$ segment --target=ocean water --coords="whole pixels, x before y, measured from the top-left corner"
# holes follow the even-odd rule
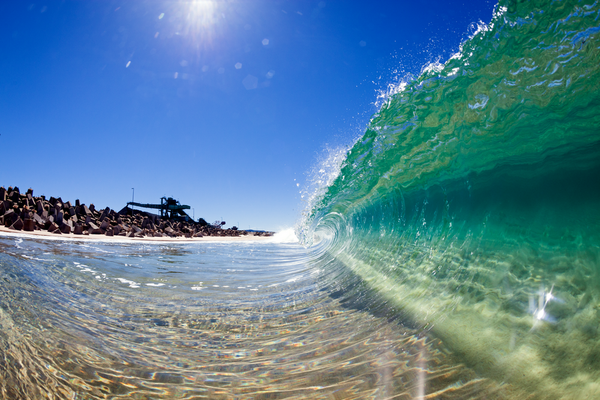
[[[428,65],[419,77],[393,88],[362,136],[329,172],[328,184],[317,189],[296,232],[301,242],[153,244],[47,240],[0,236],[0,398],[16,398],[166,398],[288,398],[363,399],[367,398],[600,399],[600,4],[596,1],[502,1],[490,23],[482,26],[447,63]]]

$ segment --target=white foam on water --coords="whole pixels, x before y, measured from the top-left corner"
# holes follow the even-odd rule
[[[280,231],[274,234],[272,238],[269,241],[273,243],[296,243],[300,242],[296,235],[293,228],[287,228],[285,229]]]

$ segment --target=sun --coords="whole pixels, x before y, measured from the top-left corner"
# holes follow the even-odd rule
[[[207,28],[216,25],[222,14],[219,9],[222,2],[220,2],[213,0],[193,0],[184,2],[188,5],[188,22],[196,25],[199,27]]]

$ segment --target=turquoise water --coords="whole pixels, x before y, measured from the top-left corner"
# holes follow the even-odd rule
[[[395,87],[362,136],[331,171],[329,185],[318,188],[296,232],[304,245],[277,242],[243,243],[155,244],[67,242],[0,236],[0,396],[7,398],[400,398],[512,398],[567,399],[600,398],[600,40],[600,3],[587,1],[523,2],[500,2],[492,21],[478,30],[447,63],[429,65],[418,78]]]
[[[481,28],[446,65],[430,65],[418,79],[401,85],[372,119],[364,136],[350,149],[336,179],[319,198],[303,228],[309,242],[313,231],[332,238],[328,252],[372,291],[384,298],[387,306],[412,320],[416,327],[440,339],[466,366],[489,378],[543,398],[600,398],[600,169],[600,41],[599,2],[572,1],[546,2],[501,2],[491,23]]]

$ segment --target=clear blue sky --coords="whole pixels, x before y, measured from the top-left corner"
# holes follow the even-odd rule
[[[33,187],[35,195],[57,196],[120,210],[132,197],[132,187],[138,202],[157,202],[165,194],[193,207],[195,216],[212,221],[221,219],[244,228],[276,230],[294,225],[304,206],[299,194],[313,165],[325,155],[325,148],[349,145],[364,129],[375,108],[377,92],[409,73],[418,74],[424,64],[439,59],[444,62],[473,30],[469,24],[490,20],[495,2],[489,1],[249,1],[154,1],[82,0],[22,1],[0,1],[0,186]]]

